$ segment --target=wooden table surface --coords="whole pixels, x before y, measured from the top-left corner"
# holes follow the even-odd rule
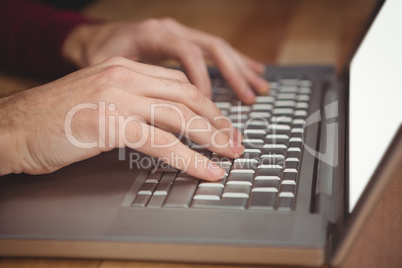
[[[276,0],[172,0],[168,1],[158,0],[149,1],[133,0],[117,0],[113,1],[101,0],[90,4],[83,11],[87,16],[112,20],[140,20],[152,17],[172,17],[185,24],[221,36],[239,50],[260,61],[272,64],[333,64],[340,70],[376,0],[288,0],[284,1]],[[394,177],[389,188],[368,220],[349,256],[342,267],[402,267],[402,187],[402,168]],[[44,267],[88,267],[111,268],[146,267],[152,268],[161,267],[183,268],[190,267],[226,267],[217,265],[206,265],[100,260],[11,259],[5,258],[0,260],[0,268],[7,267]],[[3,72],[0,76],[0,94],[7,94],[25,89],[46,82],[46,80]]]

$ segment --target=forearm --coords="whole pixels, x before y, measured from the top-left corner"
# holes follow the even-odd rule
[[[22,171],[21,166],[17,157],[19,148],[18,147],[18,141],[20,138],[22,133],[18,130],[21,130],[21,126],[17,123],[20,118],[24,117],[25,113],[19,109],[19,105],[13,105],[20,96],[17,95],[12,96],[0,99],[0,176],[12,173],[21,173]]]
[[[12,1],[0,0],[0,35],[3,39],[0,43],[0,67],[10,70],[14,70],[21,71],[37,75],[58,75],[65,74],[77,68],[66,60],[62,54],[62,47],[66,38],[74,28],[81,24],[88,23],[88,20],[79,14],[71,11],[62,11],[25,0],[14,0]]]

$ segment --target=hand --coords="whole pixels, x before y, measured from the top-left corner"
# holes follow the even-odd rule
[[[114,56],[121,56],[137,61],[153,63],[169,58],[176,59],[181,63],[191,82],[201,90],[206,96],[210,96],[211,92],[210,83],[204,58],[208,58],[214,61],[224,77],[242,101],[248,104],[255,102],[255,93],[266,94],[269,90],[269,83],[259,76],[264,72],[264,66],[240,53],[223,40],[217,37],[182,25],[170,18],[165,19],[151,19],[138,23],[127,22],[121,23],[105,23],[79,26],[69,36],[63,45],[63,53],[67,59],[74,63],[79,67],[85,67]]]
[[[185,135],[198,144],[204,144],[210,150],[222,155],[233,158],[242,153],[241,136],[223,116],[217,107],[194,86],[190,83],[182,72],[135,62],[121,57],[115,57],[81,70],[55,81],[0,100],[0,175],[24,172],[31,174],[48,173],[70,164],[96,155],[114,148],[127,146],[149,155],[162,158],[167,163],[192,175],[207,180],[215,180],[224,176],[225,171],[203,156],[190,149],[179,141],[171,132],[179,133],[183,131]]]

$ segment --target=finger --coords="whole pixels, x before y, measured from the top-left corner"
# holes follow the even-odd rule
[[[182,71],[178,70],[171,69],[159,66],[136,62],[126,58],[122,57],[114,57],[109,59],[108,59],[101,62],[92,66],[81,70],[81,76],[87,76],[99,73],[115,66],[123,66],[130,69],[135,72],[154,77],[164,78],[181,82],[188,83],[189,81],[186,75]]]
[[[265,72],[265,68],[264,64],[261,63],[256,61],[245,55],[237,51],[236,51],[243,59],[249,68],[250,68],[255,72],[261,75]]]
[[[203,49],[204,53],[210,57],[216,64],[225,79],[236,93],[240,100],[247,104],[255,103],[255,94],[254,92],[241,72],[232,56],[230,51],[231,47],[222,40],[197,30],[184,27],[176,30],[181,31],[183,36],[187,36],[188,39],[197,44]]]
[[[243,102],[247,104],[251,104],[255,102],[255,94],[254,92],[241,72],[241,70],[225,47],[219,47],[210,47],[209,49],[212,58],[221,72],[223,76],[228,83],[236,93],[239,99]]]
[[[179,82],[181,81],[153,77],[136,72],[129,68],[120,65],[109,69],[105,68],[104,74],[99,77],[106,76],[108,84],[137,96],[143,96],[175,102],[183,103],[185,105],[198,115],[206,117],[214,127],[223,131],[229,136],[237,134],[229,119],[225,117],[212,101],[204,95],[194,86],[187,82]],[[242,139],[241,135],[235,135],[235,141],[242,142],[238,138]],[[133,103],[128,105],[133,106]]]
[[[211,98],[211,82],[209,77],[207,68],[202,50],[197,46],[184,39],[179,36],[175,35],[170,35],[165,38],[169,39],[167,41],[170,45],[163,47],[164,53],[173,58],[178,60],[182,65],[191,82],[201,90],[207,97]]]
[[[261,94],[260,95],[268,93],[270,88],[268,82],[255,72],[247,66],[245,61],[241,54],[234,50],[229,50],[232,55],[232,56],[237,63],[237,65],[241,71],[247,81],[257,93]]]
[[[182,104],[144,97],[134,97],[128,94],[121,99],[119,103],[124,105],[120,108],[116,108],[122,113],[128,115],[134,114],[142,117],[148,123],[166,131],[177,133],[190,139],[196,143],[205,147],[218,154],[233,158],[240,156],[243,152],[244,148],[241,144],[234,141],[233,138],[211,125],[209,121],[202,117],[197,115],[186,106]],[[135,103],[137,105],[129,105]]]
[[[212,181],[220,179],[225,176],[225,171],[212,162],[204,156],[192,150],[183,144],[173,135],[155,127],[150,126],[142,122],[134,121],[131,124],[127,125],[126,134],[131,137],[133,141],[126,141],[125,145],[133,149],[151,156],[160,158],[165,162],[174,167],[187,173],[188,174],[205,180]]]

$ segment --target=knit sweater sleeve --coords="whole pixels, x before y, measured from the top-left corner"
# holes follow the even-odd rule
[[[69,33],[78,25],[90,22],[78,12],[60,10],[44,5],[24,0],[0,0],[0,68],[8,70],[18,71],[38,75],[62,75],[70,72],[77,68],[70,64],[62,57],[62,47],[65,40]]]

